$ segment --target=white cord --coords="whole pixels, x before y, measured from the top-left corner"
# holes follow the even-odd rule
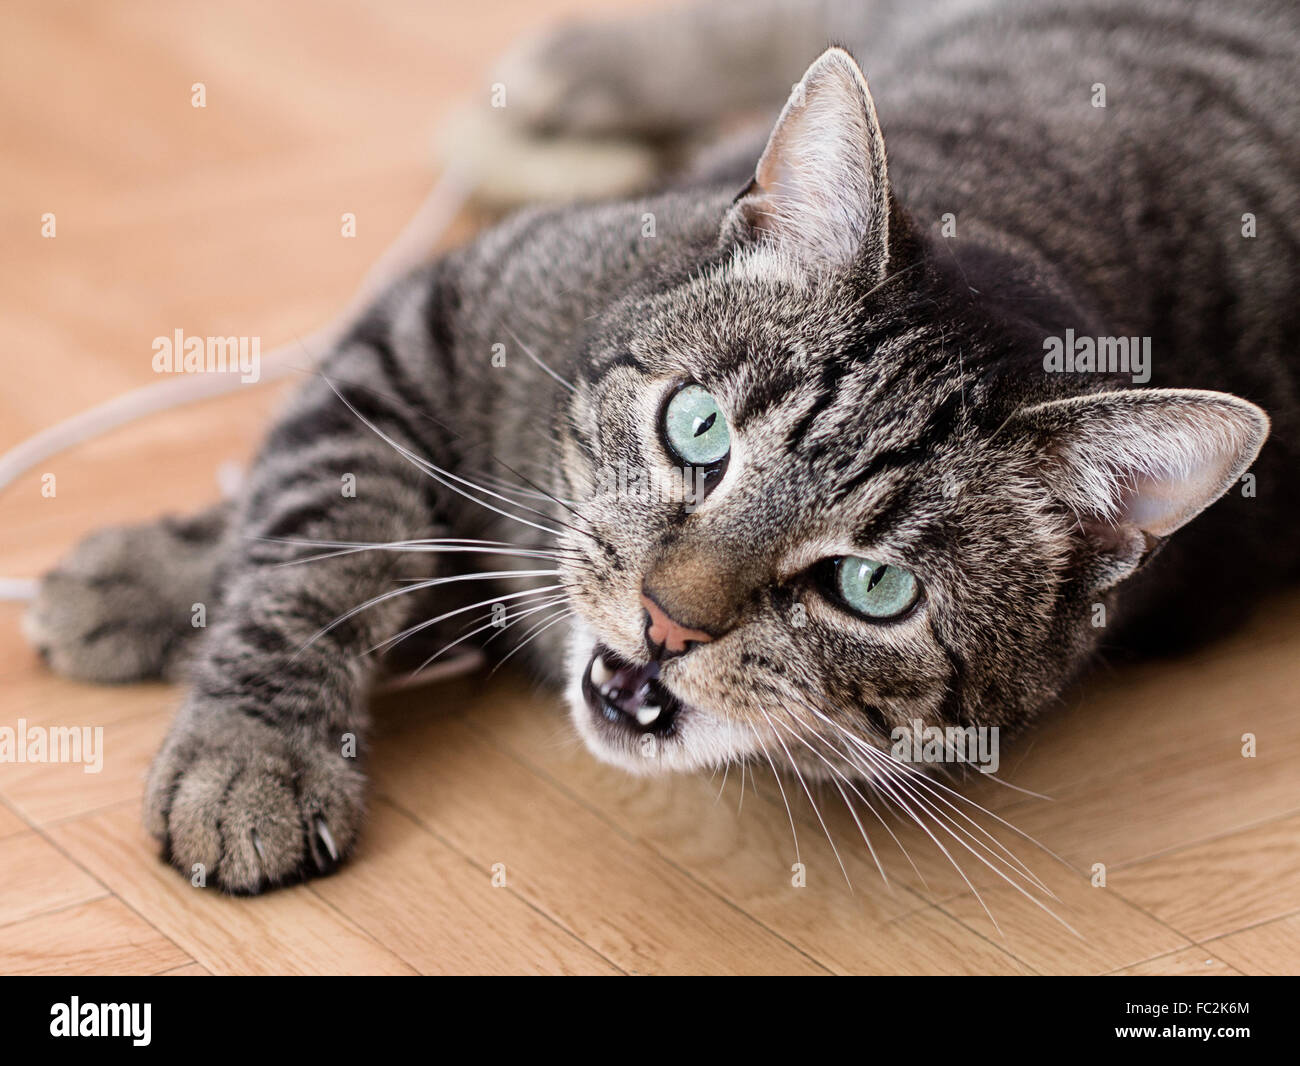
[[[38,583],[36,579],[9,578],[0,578],[0,600],[29,601],[35,599]]]
[[[419,209],[366,274],[349,304],[333,321],[307,336],[266,353],[258,383],[276,380],[307,363],[313,365],[368,307],[379,290],[428,259],[469,197],[470,185],[454,171],[448,168],[434,186]],[[222,395],[247,385],[238,374],[201,374],[190,377],[170,378],[135,389],[64,420],[18,444],[0,458],[0,492],[29,469],[53,455],[130,422],[181,405]],[[35,597],[36,580],[0,578],[0,600],[30,600]]]

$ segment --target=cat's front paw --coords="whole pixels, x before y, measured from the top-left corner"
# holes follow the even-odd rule
[[[352,758],[322,740],[288,736],[251,716],[191,697],[151,768],[145,798],[145,826],[163,844],[164,858],[198,885],[217,887],[232,894],[251,894],[332,872],[354,847],[364,812],[365,779]]]
[[[190,518],[167,518],[135,526],[111,528],[95,532],[76,545],[39,583],[36,596],[23,618],[23,631],[29,642],[56,672],[73,678],[101,682],[120,682],[177,675],[193,638],[200,634],[227,509],[223,504]]]

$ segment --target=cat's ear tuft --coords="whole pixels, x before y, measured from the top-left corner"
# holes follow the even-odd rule
[[[1154,546],[1199,514],[1238,481],[1256,457],[1269,432],[1269,417],[1256,405],[1228,394],[1199,390],[1153,389],[1109,392],[1048,402],[1019,411],[1013,420],[1036,441],[1041,458],[1040,473],[1050,492],[1076,516],[1081,531],[1101,553],[1114,557],[1103,585],[1116,583],[1142,563]]]
[[[794,88],[759,161],[753,182],[738,199],[727,222],[813,272],[859,265],[883,278],[887,263],[890,202],[883,137],[865,77],[850,53],[833,46],[814,62]]]

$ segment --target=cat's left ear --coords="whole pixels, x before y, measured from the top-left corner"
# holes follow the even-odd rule
[[[1051,494],[1074,515],[1080,535],[1090,544],[1100,562],[1095,584],[1100,588],[1110,587],[1138,568],[1161,541],[1197,516],[1242,477],[1259,452],[1269,432],[1269,419],[1261,408],[1237,397],[1218,392],[1180,389],[1119,390],[1055,400],[1021,410],[1010,422],[1031,439],[1038,453],[1039,474]]]
[[[883,137],[865,77],[851,54],[834,46],[817,58],[794,89],[759,160],[754,180],[738,199],[728,218],[728,228],[738,228],[812,272],[843,268],[856,264],[883,279],[888,257],[890,199]]]

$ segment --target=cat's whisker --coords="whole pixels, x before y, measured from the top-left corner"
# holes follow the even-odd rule
[[[593,532],[583,533],[599,543],[598,538],[594,535],[594,526],[590,519],[577,510],[574,501],[567,501],[549,491],[519,471],[514,467],[493,455],[492,460],[507,470],[526,484],[531,487],[545,499],[555,503],[562,507],[588,526],[592,528]],[[577,532],[584,532],[564,523],[560,523]]]
[[[923,811],[935,820],[935,824],[944,830],[988,868],[1027,900],[1043,911],[1076,936],[1081,937],[1077,930],[1032,893],[979,852],[966,843],[964,838],[949,828],[946,820],[936,813],[919,793],[908,790],[913,799],[921,805]],[[1001,936],[1002,931],[984,901],[960,867],[949,855],[950,860],[968,886],[976,895],[990,920]],[[890,779],[906,789],[902,776],[887,772],[879,780]],[[913,812],[913,819],[938,845],[938,841],[927,829],[918,815]],[[947,856],[948,850],[939,844]],[[1058,899],[1049,891],[1053,899]]]
[[[907,848],[899,838],[888,821],[856,786],[851,784],[854,793],[859,796],[896,845],[924,887],[928,889],[928,882],[924,875],[916,864]],[[863,782],[869,791],[876,792],[869,780]],[[843,758],[843,752],[835,752]],[[846,784],[850,780],[846,777]]]
[[[500,491],[527,498],[542,501],[553,501],[568,507],[573,507],[577,505],[578,501],[551,494],[543,490],[538,489],[522,488],[511,484],[505,479],[489,474],[481,474],[482,479],[496,486]],[[529,484],[533,483],[512,467],[505,466]],[[506,465],[493,457],[494,461]]]
[[[559,614],[571,613],[572,609],[566,607],[567,596],[559,596],[517,612],[509,618],[508,624],[499,627],[498,632],[493,634],[484,641],[484,646],[511,629],[526,618],[543,611],[549,612],[521,635],[521,642],[526,642],[529,636],[534,633],[547,622]],[[493,676],[518,648],[518,645],[495,664],[489,673],[489,677]]]
[[[995,863],[1005,866],[1017,877],[1022,877],[1032,886],[1058,902],[1059,898],[1016,857],[980,827],[975,826],[1011,859],[1004,858],[944,813],[916,787],[916,780],[898,772],[895,766],[884,772],[893,774],[895,780],[931,817],[944,831],[1009,883],[1015,883]]]
[[[925,889],[929,892],[929,883],[920,869],[912,858],[906,847],[894,832],[884,817],[875,811],[874,806],[868,805],[885,828],[900,850]],[[885,808],[887,812],[898,811],[897,806],[891,798],[883,793],[872,779],[864,779],[863,784],[868,790],[873,793]]]
[[[928,887],[926,880],[909,853],[888,822],[876,809],[868,797],[861,792],[854,781],[823,758],[827,765],[864,803],[897,846],[921,882]],[[863,775],[863,783],[870,787],[870,770],[851,757],[849,753],[841,751],[816,729],[810,729],[812,736],[824,745],[831,754],[844,761]],[[802,704],[815,714],[819,713],[816,707],[796,697],[796,701]],[[767,687],[768,693],[779,700],[787,695]],[[857,818],[856,811],[850,803],[850,810],[861,831],[865,832]],[[866,844],[875,859],[875,853],[869,839]],[[828,722],[833,726],[840,728],[835,722]],[[882,877],[887,881],[882,868]]]
[[[925,783],[924,776],[875,749],[870,749],[880,764],[877,773],[871,775],[875,785],[888,787],[887,783],[897,785],[921,807],[921,811],[934,819],[935,823],[999,876],[1037,906],[1038,906],[1072,932],[1073,928],[1039,900],[1034,897],[1010,877],[967,843],[967,838],[978,847],[987,851],[992,858],[1006,866],[1017,876],[1022,876],[1034,887],[1057,902],[1061,902],[1057,896],[1012,853],[993,838],[982,828],[968,818],[967,819],[1009,857],[1011,862],[999,856],[980,841],[946,817],[913,786],[908,784],[910,770],[912,782]],[[909,804],[905,804],[896,791],[890,790],[895,802],[902,806],[916,823],[934,839],[919,818],[916,809]],[[1013,831],[1020,832],[1014,827],[998,818]],[[965,876],[954,861],[954,865],[966,880]],[[863,767],[864,772],[868,772],[866,767]],[[943,849],[947,855],[947,849]]]
[[[367,419],[344,397],[335,384],[335,380],[341,381],[346,385],[366,391],[381,397],[402,407],[410,413],[423,417],[437,426],[445,432],[459,440],[463,440],[463,435],[456,432],[443,423],[424,412],[411,407],[403,401],[398,398],[374,389],[366,385],[345,379],[328,377],[322,371],[315,371],[316,376],[320,377],[359,420],[394,448],[407,460],[430,469],[426,470],[432,477],[431,471],[435,470],[443,475],[492,495],[497,495],[484,486],[478,485],[472,481],[461,478],[403,448],[377,428]],[[583,517],[563,501],[547,492],[489,451],[487,456],[534,488],[542,492],[544,496],[566,508],[579,517]],[[496,496],[500,499],[546,518],[554,518],[544,512]],[[593,535],[562,522],[560,524],[577,532],[596,539]],[[490,506],[462,492],[466,497],[485,506]],[[453,491],[460,491],[453,488]]]
[[[281,543],[313,547],[346,548],[370,548],[375,549],[388,548],[406,550],[418,550],[428,547],[431,551],[441,547],[472,547],[484,550],[522,548],[516,542],[469,538],[413,538],[391,541],[350,541],[310,538],[278,537],[254,537],[250,539],[273,543]],[[520,549],[541,552],[552,552],[559,549],[541,546]]]
[[[255,541],[337,549],[311,556],[287,560],[274,564],[277,568],[299,565],[365,551],[382,550],[408,553],[451,554],[468,553],[493,554],[517,558],[533,558],[561,562],[573,567],[594,572],[583,556],[575,549],[556,547],[520,547],[509,542],[455,538],[424,538],[382,542],[357,542],[278,537],[250,537]]]
[[[732,759],[729,757],[724,760],[723,765],[724,772],[717,796],[715,797],[714,806],[717,806],[721,799],[728,779],[729,771]],[[714,772],[716,776],[716,767]]]
[[[462,607],[415,624],[390,637],[366,649],[363,654],[372,654],[386,649],[425,629],[456,616],[484,606],[553,592],[563,587],[559,585],[551,585],[493,597]]]
[[[889,774],[874,777],[878,788],[883,788],[891,794],[896,805],[924,832],[946,857],[958,875],[973,894],[998,933],[1002,936],[1002,931],[991,911],[981,895],[949,850],[934,834],[912,806],[896,793],[892,787],[893,782]]]
[[[739,760],[740,774],[740,792],[737,809],[737,817],[741,816],[743,809],[743,803],[745,792],[745,784],[747,760],[743,758]]]
[[[512,627],[513,623],[529,613],[535,613],[534,609],[539,610],[569,601],[567,592],[561,591],[557,594],[550,595],[545,599],[530,603],[516,605],[517,609],[506,613],[501,620],[511,623],[507,625],[498,625],[499,632],[484,640],[484,646]],[[488,612],[470,621],[467,625],[471,625],[481,620],[491,617],[492,612]]]
[[[318,631],[295,652],[294,659],[322,636],[365,609],[398,596],[425,589],[462,581],[485,580],[538,576],[558,576],[560,571],[551,569],[478,572],[452,575],[427,579],[379,594],[348,610]]]
[[[776,766],[766,745],[756,732],[755,738],[772,771],[786,809],[792,834],[796,862],[801,862],[800,852],[794,818]]]
[[[893,760],[884,753],[880,753],[882,758],[890,761],[892,769],[901,770],[900,776],[923,788],[986,838],[1040,890],[1055,899],[1055,895],[1027,866],[1023,861],[941,793],[941,789],[965,799],[957,792],[906,765]],[[987,809],[967,799],[977,809],[993,818],[1007,828],[1023,837],[1059,861],[1064,861],[1014,826]]]
[[[1004,780],[996,774],[988,773],[983,775],[988,779],[1003,787],[1021,794],[1028,797],[1048,802],[1053,801],[1054,797],[1040,793]]]
[[[995,927],[1001,932],[996,921],[976,889],[952,854],[924,823],[921,814],[926,814],[933,818],[938,826],[1015,888],[1060,921],[1057,916],[1032,896],[974,849],[957,833],[925,802],[924,798],[906,786],[905,782],[895,777],[891,766],[883,773],[872,773],[870,768],[856,758],[850,757],[847,752],[841,752],[843,756],[865,776],[874,781],[878,788],[883,787],[888,789],[893,795],[895,803],[926,833],[945,855],[966,884],[976,896]],[[914,802],[920,805],[920,811],[891,788],[894,783],[900,786]],[[809,705],[809,709],[820,716],[831,725],[852,737],[836,723]],[[1069,929],[1068,923],[1062,922]],[[884,753],[876,752],[879,756]]]
[[[849,887],[851,892],[853,891],[852,883],[842,859],[808,785],[789,749],[777,731],[777,723],[760,707],[760,712],[771,728],[774,736],[784,752],[788,761],[812,807],[814,813],[825,834],[832,851]]]
[[[948,819],[909,784],[909,780],[929,786],[947,787],[931,781],[913,768],[899,762],[880,750],[868,745],[820,712],[810,706],[811,710],[843,735],[862,755],[855,758],[848,752],[839,753],[870,780],[881,774],[889,775],[950,835],[1002,876],[1009,881],[1000,871],[964,842],[967,838],[978,847],[983,848],[997,861],[1002,863],[1037,889],[1059,903],[1059,898],[1016,856],[984,829],[962,812],[953,807],[961,817],[991,841],[1007,858],[1002,858],[962,827]],[[880,764],[875,771],[860,760],[866,755]],[[984,811],[1013,830],[1021,832],[990,812]],[[954,805],[943,800],[949,808]],[[909,810],[909,815],[915,819],[914,813]],[[1020,833],[1033,843],[1037,842]]]
[[[412,678],[416,677],[444,654],[480,633],[493,628],[500,628],[495,621],[490,621],[464,634],[445,645],[427,658],[410,673]],[[544,609],[538,606],[537,610]]]
[[[563,556],[558,552],[530,549],[492,548],[453,544],[428,546],[424,544],[397,542],[335,546],[334,550],[315,555],[286,561],[276,564],[277,567],[295,566],[367,551],[391,551],[404,553],[453,554],[491,554],[517,558],[543,559],[553,561],[562,561],[575,566],[580,564]],[[252,538],[262,540],[271,538]]]
[[[856,811],[850,802],[847,795],[837,780],[831,783],[833,783],[844,800],[868,850],[879,871],[884,882],[889,886],[889,880],[869,838],[857,815]],[[828,767],[835,776],[842,778],[848,783],[848,778],[835,767],[803,737],[799,733],[786,725],[787,730],[798,740],[802,743]],[[814,735],[825,742],[824,738],[814,732]],[[849,785],[856,793],[857,790],[850,781]],[[827,831],[828,841],[830,837],[829,831]],[[814,811],[816,811],[816,806],[814,803]],[[832,841],[832,848],[834,851],[834,845]],[[865,798],[858,794],[866,802]],[[842,862],[840,867],[844,868]],[[822,827],[825,829],[824,822]]]
[[[1004,851],[1011,861],[1019,868],[1017,872],[1038,889],[1054,899],[1058,898],[1051,891],[1022,861],[993,838],[989,837],[1000,850]],[[972,821],[971,824],[984,833],[984,830]],[[863,773],[870,772],[869,768],[863,767]],[[890,771],[880,771],[886,774]]]
[[[547,512],[504,496],[485,485],[473,480],[458,476],[424,459],[419,459],[422,465],[442,476],[451,479],[509,505],[539,516],[583,536],[596,540],[594,533],[571,524]],[[547,498],[569,511],[576,517],[590,524],[588,520],[572,507],[545,491],[501,460],[492,455],[492,459],[541,492]],[[492,510],[497,509],[466,493],[460,492],[466,497]],[[558,531],[545,530],[559,536]],[[505,517],[516,517],[508,514]]]
[[[857,783],[819,753],[812,749],[840,781],[833,781],[854,820],[885,883],[890,884],[888,877],[850,798],[844,791],[844,784],[863,802],[900,851],[924,887],[928,889],[928,882],[907,849],[887,821],[859,788]],[[870,788],[868,769],[859,763],[847,753],[836,748],[829,739],[816,730],[811,730],[813,737],[825,745],[830,753],[843,760],[863,776],[865,785]]]
[[[893,892],[893,887],[869,837],[857,814],[856,809],[839,781],[832,781],[839,793],[851,815],[868,850],[885,884]]]
[[[894,758],[886,752],[869,744],[814,707],[808,705],[810,710],[838,732],[855,748],[869,758],[881,761],[890,768],[916,780],[937,795],[939,790],[970,806],[993,819],[1063,865],[1070,867],[1065,860],[1033,837],[961,792]],[[1022,866],[1029,877],[1040,885],[1047,894],[1053,895],[1024,865],[1018,858],[963,812],[958,813],[992,840],[1016,862]],[[945,804],[958,811],[953,804],[946,800]]]
[[[903,855],[905,859],[924,887],[929,888],[926,878],[914,861],[909,851],[896,834],[886,818],[882,815],[852,780],[845,775],[841,775],[845,783],[864,803]],[[875,791],[868,779],[862,782],[869,791]],[[850,810],[857,822],[856,811],[850,803]],[[838,757],[844,757],[844,753],[831,748]],[[829,742],[823,738],[823,742],[830,746]],[[852,766],[852,760],[848,760]]]
[[[564,595],[559,595],[540,602],[516,605],[520,608],[497,619],[492,611],[479,615],[468,622],[466,629],[491,618],[492,622],[481,626],[468,633],[462,630],[463,637],[466,639],[489,628],[496,628],[497,632],[483,642],[484,647],[498,636],[537,612],[558,606],[568,598]],[[441,654],[449,649],[443,647],[437,654]],[[428,663],[420,665],[422,671]]]
[[[566,595],[552,596],[543,602],[519,604],[519,609],[507,614],[499,619],[493,619],[492,626],[483,626],[473,632],[481,632],[485,629],[495,627],[498,631],[484,641],[483,647],[500,635],[533,614],[548,608],[556,607],[567,599]],[[461,631],[464,635],[468,629],[493,617],[493,612],[489,611],[470,620]]]
[[[560,536],[560,530],[537,523],[496,507],[459,487],[458,482],[477,488],[513,506],[550,518],[545,513],[510,500],[448,472],[417,455],[396,441],[357,410],[329,378],[323,378],[331,388],[357,419],[410,463],[444,487],[477,504],[504,517],[553,536]],[[589,536],[585,531],[577,531]]]
[[[504,664],[508,660],[529,643],[542,635],[547,629],[566,620],[576,614],[576,610],[569,608],[554,616],[544,620],[542,624],[526,632],[519,643],[494,666],[489,676],[495,674]]]
[[[577,390],[575,386],[552,369],[535,354],[528,347],[511,328],[507,325],[505,329],[530,359],[554,380],[566,388],[572,393],[576,394]]]
[[[902,853],[921,883],[928,888],[928,883],[907,849],[888,823],[854,781],[823,757],[823,761],[866,806]],[[829,752],[863,775],[864,783],[870,788],[870,770],[853,758],[851,754],[840,750],[826,737],[816,730],[811,730],[812,736],[826,746]],[[858,817],[855,809],[839,784],[835,782],[861,832],[884,880],[888,883],[888,879]]]
[[[720,801],[726,785],[730,767],[733,760],[730,754],[724,761],[723,765],[724,771],[723,777],[714,805],[716,806]],[[727,723],[728,729],[727,744],[727,748],[729,752],[735,751],[733,739],[733,721],[729,717]]]
[[[444,476],[510,505],[539,516],[577,534],[587,537],[594,542],[600,543],[592,529],[582,529],[550,513],[506,497],[479,482],[461,477],[431,463],[427,460],[420,460],[424,465]],[[539,491],[548,499],[562,507],[590,527],[592,522],[574,508],[548,492],[495,456],[491,456],[493,461],[506,468]],[[462,493],[471,499],[492,510],[496,509],[472,496]],[[557,530],[553,535],[560,536]]]

